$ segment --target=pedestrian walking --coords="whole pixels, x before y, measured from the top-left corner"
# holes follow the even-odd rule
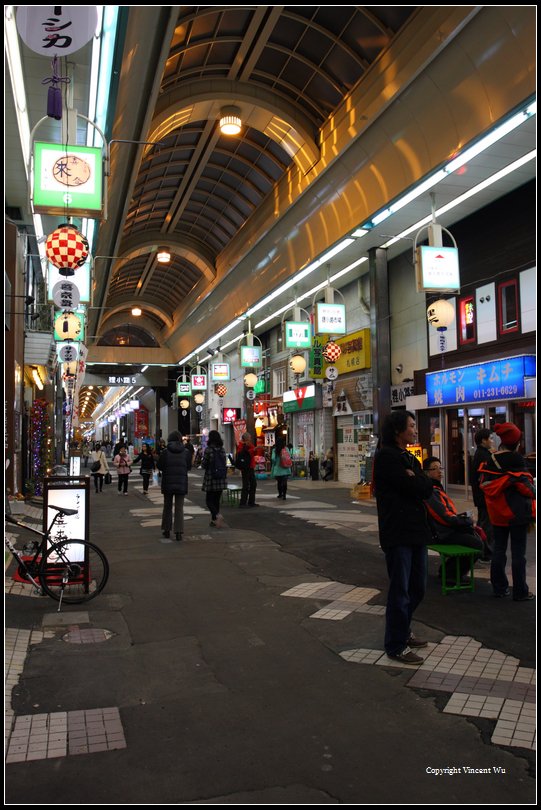
[[[191,455],[187,450],[178,431],[174,431],[168,435],[167,445],[160,454],[157,464],[158,469],[161,473],[161,491],[164,497],[161,528],[163,537],[168,539],[173,528],[176,541],[182,541],[184,530],[184,498],[188,491],[188,472],[191,468]],[[173,501],[174,503],[174,518],[173,515]]]
[[[208,435],[208,440],[202,460],[202,466],[205,471],[203,480],[202,489],[206,494],[206,504],[211,516],[210,526],[221,527],[223,523],[223,518],[220,512],[220,503],[222,492],[226,487],[227,465],[225,452],[223,446],[223,441],[218,431],[211,430]]]
[[[492,453],[495,449],[491,439],[492,431],[486,428],[482,428],[476,432],[475,436],[476,450],[473,457],[471,467],[471,484],[473,500],[474,504],[477,508],[477,523],[483,530],[487,537],[487,543],[485,549],[485,559],[490,561],[491,557],[493,544],[493,532],[489,517],[484,493],[480,485],[480,477],[479,468],[483,462],[490,462]]]
[[[373,474],[378,517],[380,545],[385,555],[389,581],[389,589],[387,599],[384,647],[388,656],[405,664],[420,665],[424,659],[415,653],[412,648],[427,647],[427,642],[416,638],[412,632],[411,623],[414,612],[423,599],[426,587],[427,565],[427,547],[432,538],[424,502],[432,494],[433,483],[424,473],[418,460],[407,450],[407,446],[415,443],[417,436],[414,415],[405,410],[396,410],[387,416],[382,424],[381,446],[375,454]]]
[[[87,441],[85,441],[82,446],[82,451],[81,449],[82,456],[84,460],[84,467],[87,468],[91,450]]]
[[[104,491],[103,490],[104,475],[108,472],[108,462],[102,446],[98,441],[94,447],[94,449],[90,455],[91,473],[94,480],[95,491],[96,493]]]
[[[142,443],[141,451],[133,462],[133,466],[139,463],[141,464],[140,473],[143,479],[143,493],[147,495],[149,487],[149,483],[154,471],[156,468],[156,464],[154,456],[150,447],[147,443]]]
[[[423,469],[432,481],[433,487],[431,496],[424,502],[429,516],[429,524],[435,537],[435,542],[450,545],[459,545],[474,549],[479,552],[479,557],[483,558],[484,550],[484,544],[475,531],[472,518],[465,514],[458,514],[455,504],[445,490],[442,483],[443,473],[439,457],[431,456],[425,459],[423,463]],[[446,569],[446,582],[450,585],[456,584],[456,570],[454,560],[449,560]],[[462,557],[459,561],[461,582],[463,583],[470,568],[470,560],[466,557]]]
[[[278,436],[271,452],[271,477],[276,478],[278,493],[277,498],[286,500],[288,479],[291,475],[292,469],[291,457],[285,443],[284,439]]]
[[[260,506],[255,501],[255,495],[257,487],[257,481],[255,477],[255,447],[252,441],[252,437],[250,433],[246,432],[242,436],[236,450],[235,467],[241,471],[242,479],[242,487],[239,506],[241,508]]]
[[[491,454],[490,460],[480,465],[481,484],[493,530],[494,541],[490,575],[494,596],[501,599],[510,593],[506,569],[508,540],[511,546],[512,597],[514,601],[527,601],[535,598],[528,586],[526,578],[526,550],[528,529],[535,519],[536,508],[535,489],[532,475],[527,470],[525,459],[517,450],[521,439],[521,430],[513,423],[495,424],[495,430],[501,441],[499,449]]]
[[[117,469],[118,477],[118,490],[119,494],[128,495],[128,480],[131,469],[132,461],[125,446],[121,446],[118,454],[113,458],[113,463]]]
[[[325,458],[322,464],[322,467],[324,471],[323,479],[324,481],[333,480],[334,474],[334,452],[332,448],[329,448],[325,454]]]

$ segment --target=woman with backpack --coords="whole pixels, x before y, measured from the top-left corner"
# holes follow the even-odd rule
[[[291,474],[292,468],[292,463],[290,454],[285,444],[285,440],[281,437],[277,436],[275,444],[271,452],[271,476],[276,479],[278,492],[277,498],[286,500],[288,478]]]
[[[205,471],[203,480],[202,489],[206,494],[206,503],[211,515],[210,526],[219,527],[223,526],[224,522],[219,510],[222,492],[226,487],[227,465],[225,452],[223,446],[223,441],[218,431],[210,430],[208,437],[208,442],[202,460],[202,466]]]

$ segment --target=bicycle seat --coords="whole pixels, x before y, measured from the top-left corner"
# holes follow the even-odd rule
[[[54,509],[55,510],[64,515],[69,516],[75,515],[79,512],[77,511],[79,510],[62,507],[56,506],[52,504],[48,504],[48,508]]]

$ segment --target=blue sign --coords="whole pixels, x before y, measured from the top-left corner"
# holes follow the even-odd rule
[[[536,377],[536,356],[523,355],[478,364],[433,372],[426,374],[427,406],[432,407],[518,398],[525,396],[525,377]]]

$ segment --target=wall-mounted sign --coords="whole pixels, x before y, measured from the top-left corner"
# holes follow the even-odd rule
[[[22,6],[17,9],[16,23],[19,34],[24,42],[34,52],[50,58],[54,56],[63,56],[74,53],[79,50],[92,39],[96,31],[98,20],[97,6]]]
[[[391,407],[405,407],[407,397],[414,396],[414,384],[413,382],[407,383],[391,386]]]
[[[439,371],[426,374],[427,403],[429,407],[450,405],[519,398],[525,396],[525,377],[536,377],[536,358],[532,354],[513,357]]]
[[[241,408],[231,408],[222,408],[222,424],[230,424],[240,419],[241,415]]]
[[[102,149],[98,147],[88,147],[50,143],[34,142],[34,178],[33,199],[34,207],[37,212],[63,216],[69,208],[69,216],[100,217],[102,206]]]
[[[240,362],[242,367],[258,368],[262,366],[261,346],[255,346],[241,345],[240,350]]]
[[[460,281],[458,255],[458,248],[448,247],[418,246],[416,253],[416,270],[417,292],[460,292]]]
[[[230,381],[230,367],[229,363],[219,362],[221,363],[211,363],[211,379],[214,383],[214,381]]]
[[[191,382],[177,381],[177,397],[191,397],[192,393]]]
[[[311,323],[307,322],[300,322],[286,321],[284,326],[285,332],[285,345],[289,348],[301,348],[306,349],[310,348],[312,344]]]
[[[330,335],[346,334],[346,325],[345,304],[333,304],[324,302],[316,303],[316,334],[328,333]]]
[[[334,363],[340,375],[371,367],[370,336],[370,329],[366,328],[350,334],[336,340],[337,345],[341,348],[341,355]]]
[[[417,445],[408,445],[407,449],[422,465],[423,459],[423,453],[421,445],[415,444]]]
[[[309,353],[309,377],[313,379],[321,379],[325,378],[325,361],[323,357],[323,350],[329,339],[329,335],[327,334],[313,336],[311,351]]]
[[[206,374],[191,374],[191,385],[193,391],[207,391],[207,381],[208,379]]]
[[[79,296],[80,302],[85,303],[90,302],[90,264],[87,263],[77,268],[76,276],[70,278],[70,282],[76,286],[79,292]],[[55,267],[52,263],[48,262],[47,266],[48,286],[48,300],[54,300],[54,295],[53,291],[60,281],[66,281],[66,277],[60,273],[59,268]]]
[[[313,384],[300,387],[293,390],[285,391],[283,395],[283,413],[311,410],[321,406],[321,386]]]

